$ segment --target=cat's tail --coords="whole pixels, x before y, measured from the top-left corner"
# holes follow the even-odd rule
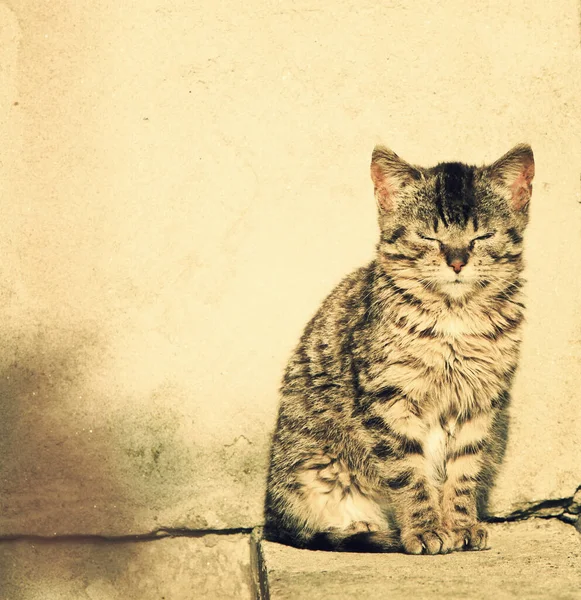
[[[378,531],[368,531],[353,533],[337,531],[327,532],[317,532],[307,538],[295,536],[286,532],[275,532],[265,530],[265,539],[291,545],[300,548],[313,550],[332,551],[378,553],[397,552],[404,552],[398,532],[392,530]]]

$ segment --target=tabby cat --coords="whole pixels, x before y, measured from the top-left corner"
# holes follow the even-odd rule
[[[272,447],[265,511],[265,537],[305,548],[366,551],[402,551],[413,554],[439,554],[461,549],[482,550],[488,546],[487,528],[479,520],[481,505],[503,453],[509,391],[517,363],[523,318],[522,279],[522,245],[534,175],[534,158],[530,146],[521,143],[491,165],[479,167],[449,161],[428,169],[409,164],[385,147],[377,145],[372,154],[371,173],[378,210],[380,237],[374,261],[345,278],[332,292],[309,323],[284,373],[278,419]]]

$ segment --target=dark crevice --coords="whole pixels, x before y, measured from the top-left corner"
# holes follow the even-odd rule
[[[214,529],[197,529],[162,527],[147,533],[124,535],[83,534],[47,535],[21,534],[0,535],[0,542],[27,541],[38,543],[88,543],[103,542],[112,543],[145,542],[168,538],[186,537],[191,538],[201,538],[211,535],[227,536],[240,534],[245,535],[252,535],[253,552],[257,552],[261,529],[259,525],[257,528],[249,527]],[[535,518],[548,519],[555,518],[573,526],[581,517],[581,485],[576,491],[574,496],[548,500],[534,503],[503,516],[489,516],[484,519],[490,523],[506,523]],[[260,564],[261,558],[258,553],[254,557]],[[263,595],[267,594],[267,590],[262,590]]]
[[[201,538],[210,535],[220,535],[225,536],[239,534],[252,534],[253,528],[206,529],[200,530],[196,530],[184,528],[160,528],[151,532],[141,534],[112,536],[101,535],[72,534],[49,536],[25,534],[16,534],[0,536],[0,543],[14,541],[29,541],[37,543],[85,543],[106,542],[111,543],[144,542],[153,541],[161,539],[178,537]]]
[[[268,574],[263,553],[261,542],[263,538],[263,527],[258,527],[254,529],[250,539],[251,567],[254,588],[253,593],[255,600],[270,600],[270,595],[268,583]]]
[[[570,497],[542,501],[517,510],[503,517],[489,516],[486,520],[491,523],[513,522],[533,518],[538,518],[547,519],[556,518],[568,524],[575,525],[576,521],[581,517],[579,514],[581,508],[575,499],[581,490],[579,486],[575,495]]]

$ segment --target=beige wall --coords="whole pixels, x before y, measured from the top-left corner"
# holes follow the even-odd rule
[[[411,162],[428,164],[449,158],[481,163],[493,160],[519,141],[530,141],[536,153],[537,173],[527,251],[530,301],[524,353],[516,389],[508,460],[495,498],[496,512],[506,513],[523,503],[570,495],[581,482],[581,389],[580,236],[580,64],[577,2],[400,2],[203,2],[147,0],[135,3],[11,0],[0,7],[0,251],[1,326],[0,533],[129,533],[165,527],[215,528],[252,526],[260,522],[268,439],[274,423],[278,383],[286,359],[308,317],[339,278],[371,257],[377,234],[368,168],[372,145],[382,140]]]

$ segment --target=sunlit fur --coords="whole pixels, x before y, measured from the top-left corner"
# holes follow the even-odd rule
[[[276,429],[273,440],[265,510],[266,536],[302,547],[343,550],[395,551],[435,554],[461,549],[484,549],[487,545],[487,530],[478,520],[506,441],[506,411],[511,383],[517,364],[523,314],[522,281],[522,236],[526,224],[535,166],[531,149],[521,144],[490,166],[477,168],[459,163],[443,163],[428,169],[410,165],[386,148],[378,146],[373,153],[371,170],[378,210],[380,237],[375,260],[345,278],[329,296],[308,325],[286,368]]]
[[[401,288],[423,296],[422,300],[439,302],[445,297],[461,305],[470,302],[485,302],[505,290],[508,283],[518,281],[522,266],[522,234],[527,221],[526,213],[511,211],[506,199],[493,193],[486,169],[473,168],[467,171],[473,178],[473,197],[466,207],[462,206],[459,214],[446,217],[445,208],[440,212],[434,199],[443,186],[442,181],[449,177],[450,165],[444,164],[434,168],[421,171],[420,179],[406,186],[399,197],[399,209],[386,214],[380,212],[380,222],[383,227],[379,249],[379,259],[384,269]],[[442,252],[446,248],[464,249],[468,254],[467,265],[457,274],[449,267]],[[468,176],[455,172],[456,178]]]

